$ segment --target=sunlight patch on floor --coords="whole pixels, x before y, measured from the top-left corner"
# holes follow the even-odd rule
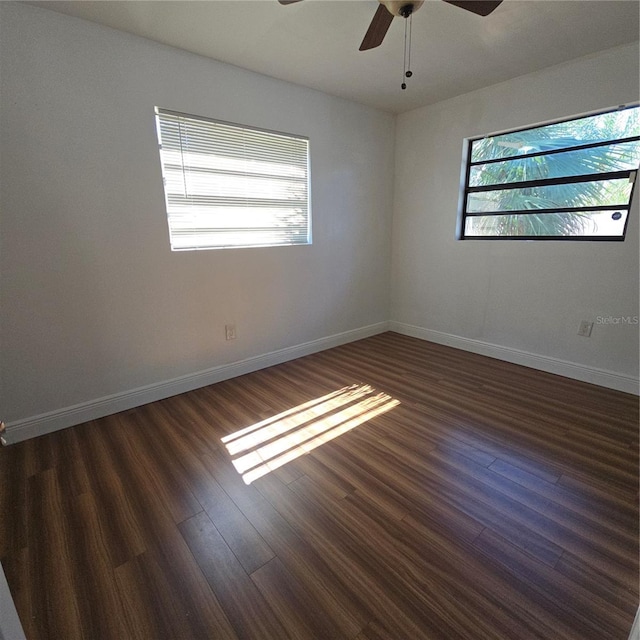
[[[384,392],[376,392],[370,385],[354,384],[305,403],[222,438],[237,471],[242,475],[244,482],[248,484],[274,470],[375,417],[392,409],[401,403]]]

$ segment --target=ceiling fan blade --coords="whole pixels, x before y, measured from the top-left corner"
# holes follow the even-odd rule
[[[491,13],[501,4],[502,0],[443,0],[446,2],[481,16],[486,16]]]
[[[302,0],[278,0],[279,3],[283,5],[286,5],[295,3],[300,1]]]
[[[379,46],[382,42],[394,17],[386,8],[384,5],[380,4],[377,9],[367,31],[359,48],[360,51],[368,50]]]

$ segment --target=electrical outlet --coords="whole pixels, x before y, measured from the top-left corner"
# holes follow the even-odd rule
[[[590,337],[594,323],[584,320],[580,322],[578,331],[578,335],[585,337]]]
[[[228,324],[226,325],[225,326],[225,337],[227,341],[236,339],[236,328],[234,324]]]

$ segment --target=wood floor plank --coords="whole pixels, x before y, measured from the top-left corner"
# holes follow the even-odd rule
[[[445,469],[475,486],[487,488],[482,492],[486,495],[492,494],[501,505],[505,499],[515,502],[523,507],[521,518],[522,523],[528,523],[531,528],[563,548],[570,550],[593,550],[623,565],[626,557],[636,549],[638,539],[630,533],[612,531],[603,527],[596,521],[566,509],[510,480],[472,463],[465,462],[456,454],[436,449],[429,454],[443,464],[436,468],[446,474]],[[509,514],[513,516],[517,509],[512,502],[507,502]]]
[[[588,498],[580,493],[570,491],[560,484],[550,483],[536,476],[497,458],[489,467],[489,469],[552,501],[556,504],[567,509],[568,514],[577,513],[588,519],[594,520],[602,527],[614,535],[626,535],[637,541],[638,522],[634,509],[623,501],[617,500],[609,494],[604,501],[596,501],[593,496]]]
[[[475,600],[468,600],[456,584],[458,577],[450,561],[457,562],[457,558],[450,553],[450,543],[440,535],[426,537],[400,524],[392,523],[377,509],[376,505],[360,498],[357,494],[337,503],[331,500],[309,479],[303,479],[290,485],[296,494],[308,501],[295,503],[296,514],[305,513],[307,518],[314,516],[313,504],[320,508],[323,517],[315,516],[314,530],[318,530],[318,538],[336,536],[335,526],[345,546],[356,545],[360,563],[383,588],[392,603],[380,607],[386,612],[398,607],[403,612],[392,617],[395,624],[400,617],[413,620],[428,638],[463,638],[473,634],[489,639],[517,636],[517,627],[530,638],[544,637],[548,630],[539,634],[534,630],[542,625],[540,617],[520,620],[519,627],[502,614],[504,599],[510,591],[507,584],[497,588],[497,581],[493,581],[489,590],[481,571],[474,572],[476,582],[483,585],[478,591],[484,595]],[[413,601],[422,605],[414,608],[403,598],[395,598],[393,594],[409,594],[415,589]],[[480,623],[472,613],[475,607],[483,611],[484,620]],[[467,566],[468,559],[462,558],[458,567]],[[408,631],[396,629],[404,638]],[[271,484],[270,491],[277,490],[277,485]],[[499,599],[490,601],[499,592]],[[383,553],[383,549],[396,551]]]
[[[573,628],[585,638],[598,638],[614,640],[614,638],[624,637],[626,626],[625,616],[618,608],[606,603],[596,595],[587,591],[568,581],[556,571],[538,563],[532,562],[527,556],[496,533],[487,529],[475,540],[474,545],[488,553],[527,581],[545,597],[549,599],[548,608],[560,606],[565,617],[571,616]]]
[[[364,500],[356,495],[347,499],[356,503],[357,510],[375,521],[392,537],[397,537],[406,553],[413,553],[413,566],[418,566],[423,562],[423,572],[429,576],[439,575],[439,580],[448,585],[456,595],[454,599],[458,605],[453,614],[474,620],[478,617],[471,612],[475,609],[482,612],[480,617],[490,621],[490,630],[485,630],[483,637],[514,638],[572,638],[576,637],[574,631],[561,616],[553,615],[527,585],[517,581],[486,557],[479,557],[471,544],[459,541],[436,527],[416,526],[415,521],[405,517],[399,529],[395,528]],[[462,585],[473,575],[475,594],[468,594]]]
[[[134,465],[138,469],[143,470],[155,492],[162,496],[165,507],[171,514],[175,523],[179,523],[201,511],[202,507],[190,490],[182,474],[179,463],[172,454],[172,450],[160,442],[158,437],[159,425],[155,418],[157,414],[152,404],[138,408],[131,416],[127,428],[120,431],[122,437],[128,439],[130,443],[128,450],[135,459]]]
[[[289,571],[298,577],[304,576],[307,587],[317,602],[332,612],[333,619],[346,637],[355,636],[368,621],[369,615],[365,612],[344,583],[343,567],[329,567],[326,559],[314,551],[307,541],[298,535],[287,520],[252,486],[246,486],[224,456],[220,453],[217,459],[206,455],[203,459],[213,469],[217,480]]]
[[[485,525],[460,509],[451,501],[443,498],[442,492],[438,490],[430,491],[424,483],[424,478],[419,474],[419,470],[428,460],[428,453],[415,454],[406,448],[394,448],[389,450],[386,439],[368,442],[355,441],[357,463],[360,467],[360,453],[369,461],[385,460],[385,471],[378,474],[378,481],[389,485],[391,476],[396,478],[397,500],[406,505],[408,512],[399,519],[405,521],[412,519],[446,531],[447,535],[466,540],[473,540],[483,529]],[[359,485],[355,492],[348,492],[366,496],[371,494],[366,485]],[[368,468],[373,472],[373,467]]]
[[[378,477],[363,465],[353,464],[350,454],[337,446],[333,446],[315,452],[313,456],[335,472],[340,474],[344,477],[360,491],[370,496],[388,516],[396,520],[402,520],[410,511],[409,503],[398,490]]]
[[[634,513],[637,508],[638,498],[638,493],[631,490],[623,490],[619,487],[614,487],[600,479],[596,479],[572,470],[562,474],[558,480],[558,484],[581,495],[587,496],[597,502],[603,502],[608,505],[613,500],[618,504],[624,505]]]
[[[411,408],[413,424],[428,432],[428,437],[432,439],[436,445],[442,443],[454,449],[468,448],[474,451],[481,452],[485,457],[484,462],[485,466],[491,463],[491,459],[500,458],[549,482],[556,482],[560,477],[562,472],[560,468],[545,461],[541,461],[535,452],[528,450],[525,454],[511,446],[506,446],[504,439],[496,438],[486,426],[476,419],[472,422],[473,428],[469,427],[469,421],[457,419],[454,412],[420,402]]]
[[[556,565],[555,569],[585,589],[597,595],[605,601],[613,604],[613,606],[622,610],[629,616],[633,616],[638,607],[638,601],[637,590],[630,586],[624,580],[620,580],[609,572],[607,566],[598,567],[588,564],[575,555],[569,552],[565,552]]]
[[[120,640],[130,634],[123,621],[120,610],[120,599],[111,561],[105,542],[96,503],[91,493],[85,492],[73,499],[68,510],[69,518],[69,525],[68,529],[71,540],[69,553],[73,571],[75,593],[84,595],[76,598],[84,638],[99,638],[103,640]]]
[[[49,452],[49,461],[48,468],[55,468],[59,470],[58,477],[62,492],[66,495],[80,495],[90,490],[89,474],[83,457],[79,440],[83,431],[90,427],[86,425],[75,429],[66,429],[49,436],[50,444],[47,448]]]
[[[359,634],[355,640],[395,640],[397,637],[394,632],[381,622],[376,619],[368,624],[366,628]]]
[[[11,452],[0,449],[0,459],[3,463],[0,467],[1,476],[0,487],[0,546],[0,562],[12,554],[17,553],[27,545],[27,523],[28,519],[27,506],[27,478],[24,471],[26,448],[21,442],[15,446]]]
[[[197,478],[193,481],[194,492],[205,510],[226,542],[230,547],[247,573],[251,573],[274,557],[274,553],[259,533],[211,474],[207,468],[206,463],[199,460],[194,460],[191,466],[192,473],[197,474]]]
[[[0,557],[28,640],[254,640],[345,639],[352,640],[615,640],[627,637],[639,600],[638,547],[638,397],[387,332],[0,450]],[[239,465],[247,453],[264,475],[254,479]]]
[[[562,554],[562,548],[531,528],[531,523],[538,516],[514,501],[510,501],[496,492],[480,485],[465,484],[454,474],[443,479],[441,470],[432,469],[433,463],[420,466],[406,467],[399,473],[399,468],[392,470],[371,460],[376,454],[370,449],[365,452],[362,448],[350,449],[350,455],[357,461],[358,467],[374,473],[376,468],[380,477],[376,482],[393,486],[404,504],[412,504],[417,511],[429,511],[429,502],[444,499],[456,511],[465,514],[468,518],[484,526],[499,527],[508,539],[550,566],[554,565]],[[407,482],[401,484],[397,482],[397,477],[408,478]],[[511,505],[517,510],[513,515],[508,510]],[[335,448],[342,448],[344,444],[336,443]]]
[[[295,578],[286,568],[278,558],[275,558],[253,573],[251,577],[291,638],[298,640],[315,640],[319,638],[347,638],[334,623],[332,617],[320,607],[303,583]]]
[[[72,540],[69,530],[68,512],[64,504],[66,497],[62,495],[55,469],[49,468],[29,477],[28,489],[29,521],[32,525],[28,531],[28,573],[22,577],[32,585],[39,585],[38,589],[32,589],[29,601],[32,609],[22,614],[31,619],[37,637],[66,638],[83,638],[83,622],[78,601],[82,595],[75,588],[71,546]]]
[[[78,433],[78,438],[83,457],[88,467],[100,472],[90,474],[91,493],[95,501],[104,541],[113,568],[118,566],[142,553],[146,549],[144,519],[134,511],[129,492],[124,484],[125,480],[120,471],[121,458],[108,448],[105,429],[115,428],[116,419],[108,419],[98,423],[89,423],[90,428]]]
[[[325,465],[315,456],[308,455],[292,462],[297,466],[299,473],[296,478],[285,484],[288,484],[305,476],[312,478],[327,494],[339,499],[341,499],[355,492],[357,488],[343,477]]]
[[[183,560],[163,557],[154,550],[149,550],[117,568],[115,573],[118,584],[122,610],[131,638],[159,638],[193,640],[212,638],[223,640],[239,640],[223,610],[193,559],[183,556]]]
[[[239,638],[250,640],[269,640],[276,638],[296,640],[296,636],[288,634],[247,573],[205,512],[202,512],[180,524],[179,528],[196,559],[209,584],[216,595]]]
[[[198,446],[193,447],[193,442],[185,440],[173,431],[156,429],[156,442],[166,455],[174,459],[181,469],[174,472],[183,480],[185,489],[191,493],[213,521],[217,529],[235,554],[247,573],[252,572],[274,557],[274,553],[239,509],[214,478],[203,459],[199,458],[201,451]],[[157,422],[163,418],[171,422],[172,416],[165,403],[156,403],[154,409]],[[211,453],[217,456],[218,446],[208,447],[204,455]]]
[[[196,390],[191,392],[172,397],[155,403],[168,415],[172,427],[171,431],[189,450],[198,455],[202,455],[219,450],[221,445],[219,437],[227,432],[219,426],[213,411],[215,407]]]
[[[331,544],[332,536],[327,528],[331,522],[323,514],[316,511],[309,512],[297,496],[296,490],[292,493],[281,483],[266,478],[260,480],[261,491],[273,501],[278,504],[281,515],[296,531],[304,531],[309,544],[337,572],[350,594],[348,602],[358,604],[361,614],[361,620],[368,621],[380,611],[385,611],[393,623],[392,625],[398,637],[410,637],[423,638],[421,621],[406,610],[396,604],[393,597],[393,590],[385,588],[386,579],[376,563],[374,567],[368,562],[362,562],[362,556],[356,559],[348,553],[349,541],[344,538],[339,546]],[[280,500],[284,490],[287,500]]]

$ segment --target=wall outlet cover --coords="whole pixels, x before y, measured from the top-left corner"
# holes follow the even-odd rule
[[[588,321],[584,320],[580,322],[578,330],[578,335],[585,337],[590,337],[592,330],[593,326],[593,322]]]

